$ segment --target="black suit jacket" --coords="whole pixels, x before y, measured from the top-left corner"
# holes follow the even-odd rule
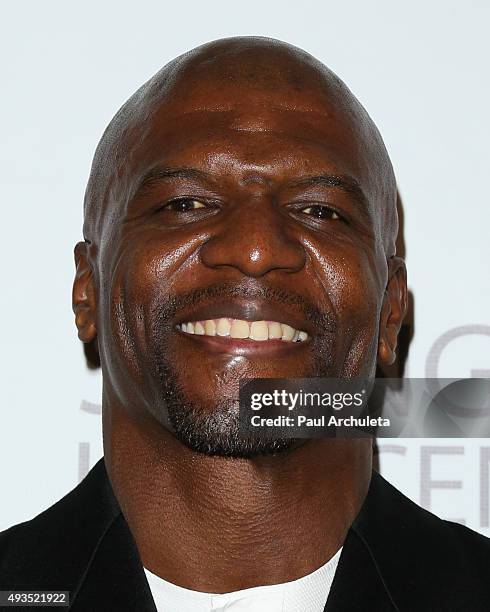
[[[444,521],[415,505],[374,472],[368,494],[357,518],[348,533],[325,610],[329,612],[359,611],[378,612],[392,611],[415,612],[490,612],[490,540],[460,525]],[[114,495],[101,459],[82,482],[64,498],[34,519],[13,527],[0,534],[0,590],[70,590],[70,610],[74,612],[155,612],[155,607],[134,541]]]

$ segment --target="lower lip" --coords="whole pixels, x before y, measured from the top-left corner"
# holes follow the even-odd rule
[[[277,355],[283,355],[296,350],[306,347],[309,343],[309,338],[303,341],[297,342],[289,342],[278,339],[270,340],[258,341],[247,339],[238,339],[227,336],[213,336],[189,334],[178,331],[179,335],[199,344],[212,352],[223,353],[241,356]]]

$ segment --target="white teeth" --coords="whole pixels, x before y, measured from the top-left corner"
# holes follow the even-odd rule
[[[196,322],[194,328],[194,333],[197,335],[204,335],[205,333],[205,329],[201,322]]]
[[[268,327],[268,335],[269,339],[281,339],[282,337],[282,333],[281,324],[277,322],[269,322]]]
[[[264,321],[253,321],[250,326],[250,333],[249,337],[254,340],[259,341],[263,341],[268,339],[268,324]]]
[[[295,331],[295,329],[290,326],[286,324],[281,324],[282,332],[282,340],[288,341],[292,341]]]
[[[216,334],[216,325],[214,320],[206,320],[204,323],[205,335],[211,336],[215,336]]]
[[[231,338],[244,339],[249,337],[250,329],[248,322],[242,320],[238,320],[234,319],[231,325],[230,334]]]
[[[222,317],[218,319],[211,319],[203,321],[198,321],[188,322],[177,325],[177,329],[189,334],[226,337],[238,339],[249,339],[255,341],[262,341],[282,339],[287,342],[302,342],[308,339],[308,333],[296,329],[287,324],[274,321],[254,321],[250,322],[245,320],[233,319]]]
[[[216,334],[220,336],[229,336],[230,334],[231,325],[229,320],[225,318],[220,318],[218,321],[216,328]]]

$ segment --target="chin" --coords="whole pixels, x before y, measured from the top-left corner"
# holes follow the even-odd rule
[[[296,440],[288,438],[257,438],[244,435],[240,432],[238,408],[235,401],[223,401],[210,408],[192,406],[185,402],[177,402],[173,401],[167,404],[167,410],[168,422],[175,437],[190,450],[209,456],[216,456],[242,458],[250,458],[262,455],[271,455],[283,452],[292,448],[297,444]]]

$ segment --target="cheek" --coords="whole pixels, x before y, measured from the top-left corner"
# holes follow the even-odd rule
[[[381,302],[382,294],[379,286],[378,259],[375,253],[370,250],[351,243],[341,243],[332,241],[326,245],[312,242],[308,243],[311,265],[316,282],[327,297],[329,302],[341,322],[353,324],[370,319],[377,319]]]
[[[111,270],[102,278],[99,314],[99,341],[106,366],[110,373],[111,379],[130,376],[132,382],[145,380],[148,369],[148,351],[149,337],[155,308],[164,301],[172,291],[175,281],[181,277],[180,273],[191,260],[195,247],[194,242],[174,244],[164,240],[158,235],[140,237],[136,240],[129,237],[119,240],[125,246],[117,250],[111,265],[106,265],[105,270]]]
[[[361,330],[366,326],[378,321],[380,296],[376,286],[375,279],[368,257],[346,257],[335,262],[328,272],[328,280],[332,297],[339,320],[342,325]]]
[[[311,265],[316,282],[327,298],[335,314],[338,323],[337,348],[339,357],[344,360],[371,360],[373,349],[377,343],[378,326],[383,292],[380,285],[378,268],[381,264],[373,251],[350,243],[335,243],[327,245],[310,242],[308,246],[311,257]]]

